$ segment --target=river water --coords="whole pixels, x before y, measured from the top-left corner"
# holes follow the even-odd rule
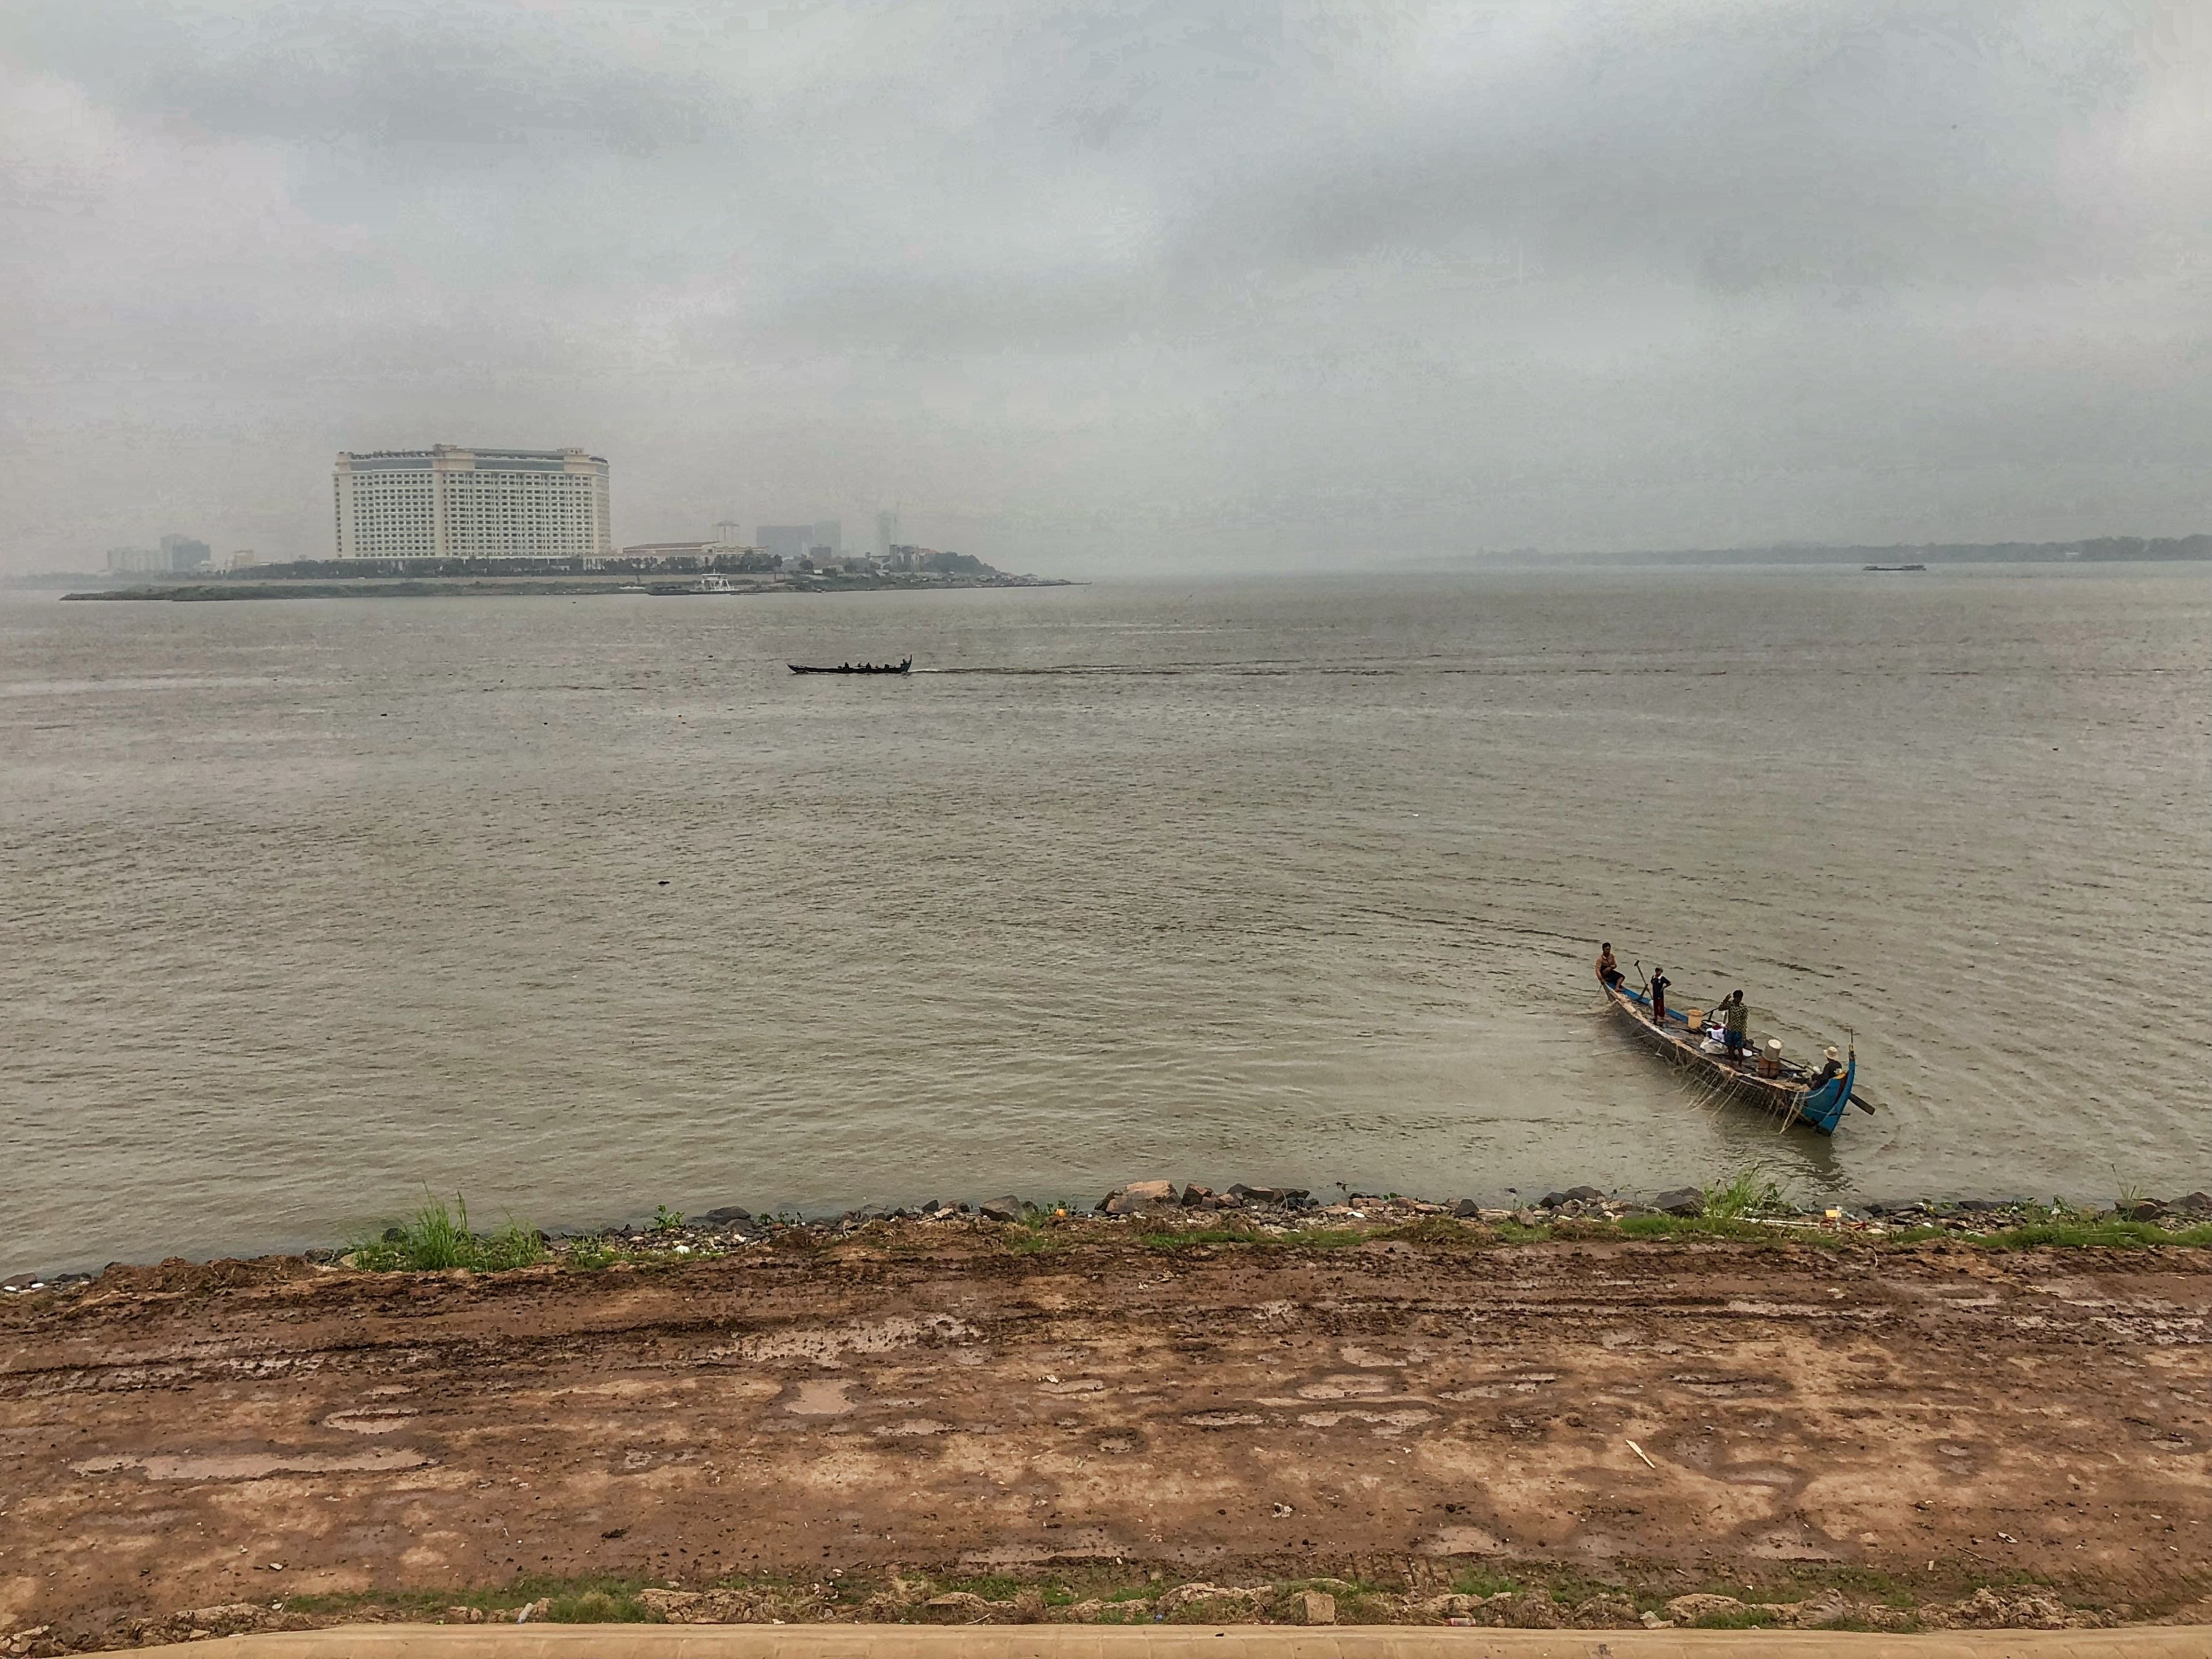
[[[1997,567],[1888,576],[1848,571],[1595,571],[825,597],[313,601],[185,605],[0,600],[0,937],[8,981],[0,1021],[0,1272],[333,1242],[437,1190],[552,1228],[725,1203],[808,1208],[1012,1192],[1091,1200],[1129,1177],[1496,1196],[1577,1182],[1644,1189],[1758,1165],[1802,1196],[2075,1195],[2212,1186],[2203,958],[2212,928],[2212,569]],[[1833,1141],[1697,1100],[1601,1015],[1588,965],[1600,939],[1673,976],[1680,1005],[1737,986],[1798,1055],[1854,1031],[1875,1116],[1851,1114]],[[907,681],[793,678],[784,662],[914,654]]]

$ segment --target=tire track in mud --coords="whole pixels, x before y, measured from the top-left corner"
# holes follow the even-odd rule
[[[664,1269],[428,1279],[230,1269],[150,1291],[104,1280],[74,1304],[8,1308],[0,1321],[0,1476],[22,1545],[0,1589],[30,1609],[179,1606],[267,1593],[277,1560],[287,1592],[503,1581],[519,1572],[863,1572],[890,1562],[1032,1564],[1105,1559],[1317,1572],[1358,1562],[1695,1563],[1706,1572],[1790,1561],[1881,1571],[1957,1559],[2087,1586],[2179,1592],[2207,1553],[2212,1275],[2177,1260],[1570,1245],[1481,1250],[1393,1243],[1318,1253],[1195,1247],[1165,1256],[1123,1238],[1034,1256],[844,1248],[799,1258],[757,1254]]]

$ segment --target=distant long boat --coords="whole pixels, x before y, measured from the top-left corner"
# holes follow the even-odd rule
[[[910,672],[912,658],[908,657],[896,664],[844,664],[837,665],[805,665],[788,663],[787,666],[794,674],[900,675],[908,675]]]
[[[1863,571],[1872,573],[1902,573],[1923,572],[1929,568],[1923,563],[1914,562],[1893,565],[1875,564],[1868,564],[1863,567]]]
[[[1789,1123],[1802,1123],[1832,1136],[1850,1103],[1871,1113],[1872,1107],[1851,1098],[1856,1074],[1855,1044],[1843,1072],[1818,1089],[1808,1088],[1810,1079],[1797,1067],[1784,1066],[1778,1076],[1762,1075],[1754,1059],[1741,1064],[1703,1050],[1704,1032],[1691,1027],[1683,1012],[1669,1008],[1664,1028],[1653,1018],[1648,996],[1624,984],[1605,988],[1609,1001],[1646,1044],[1659,1050],[1669,1061],[1723,1092],[1759,1106]]]

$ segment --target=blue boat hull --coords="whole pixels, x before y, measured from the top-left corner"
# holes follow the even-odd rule
[[[1788,1078],[1765,1078],[1751,1067],[1732,1065],[1722,1057],[1702,1052],[1702,1034],[1691,1029],[1681,1012],[1669,1009],[1664,1027],[1653,1018],[1648,996],[1625,985],[1606,988],[1608,1000],[1641,1038],[1674,1063],[1716,1089],[1761,1107],[1790,1124],[1802,1124],[1823,1134],[1832,1134],[1850,1103],[1856,1076],[1855,1050],[1843,1073],[1817,1090],[1808,1090],[1803,1082]]]

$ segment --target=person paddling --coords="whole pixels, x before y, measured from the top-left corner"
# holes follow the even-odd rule
[[[1665,997],[1666,992],[1671,982],[1665,975],[1662,969],[1655,966],[1649,985],[1651,1006],[1655,1021],[1662,1026],[1667,1017]]]

